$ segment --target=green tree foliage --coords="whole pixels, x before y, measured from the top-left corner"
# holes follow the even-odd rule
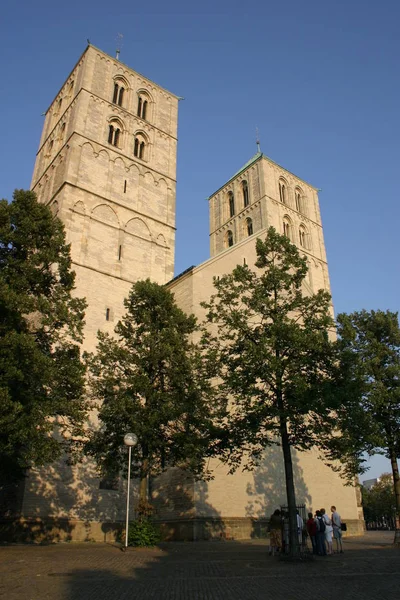
[[[63,226],[47,207],[38,203],[34,193],[17,189],[12,204],[2,199],[0,207],[0,476],[3,481],[20,478],[29,467],[54,461],[69,443],[67,439],[79,433],[85,416],[85,403],[83,397],[84,367],[80,359],[80,348],[85,304],[84,300],[72,297],[75,276],[71,269],[70,251],[65,239]]]
[[[254,468],[264,448],[272,444],[281,445],[284,457],[287,497],[290,516],[290,536],[292,553],[298,552],[298,543],[291,449],[306,450],[319,445],[322,433],[328,431],[331,423],[331,408],[335,406],[335,395],[332,388],[334,369],[334,349],[329,337],[329,331],[334,325],[330,310],[330,295],[323,290],[313,295],[304,295],[302,285],[307,273],[306,261],[287,237],[280,235],[271,226],[265,241],[258,239],[256,243],[257,260],[255,272],[247,266],[237,266],[232,273],[214,280],[216,293],[206,304],[208,322],[215,324],[206,342],[213,348],[218,359],[221,395],[230,398],[220,436],[221,457],[235,470],[245,458],[247,468]]]
[[[396,507],[396,501],[394,491],[392,474],[386,473],[380,476],[379,480],[371,489],[361,488],[364,516],[366,523],[374,522],[381,526],[383,522],[390,524],[395,521]]]
[[[337,413],[337,426],[340,434],[330,440],[331,456],[345,462],[345,469],[348,475],[365,472],[366,452],[369,456],[378,453],[384,454],[391,462],[397,511],[396,543],[400,543],[400,480],[397,460],[400,456],[400,331],[397,313],[380,311],[364,311],[338,315],[338,331],[340,338],[340,353],[341,371],[346,382],[348,392]]]
[[[146,500],[146,478],[148,474],[155,475],[170,466],[182,466],[198,476],[203,475],[212,424],[212,406],[209,402],[212,392],[205,362],[199,349],[191,339],[197,328],[195,317],[187,315],[177,307],[173,295],[165,287],[147,280],[136,282],[125,302],[126,314],[116,326],[114,336],[99,332],[97,354],[90,358],[93,397],[98,400],[100,428],[92,432],[85,451],[95,458],[103,473],[117,473],[126,469],[126,450],[123,445],[124,434],[131,431],[138,436],[138,445],[132,449],[134,474],[141,478],[140,495],[142,502]]]

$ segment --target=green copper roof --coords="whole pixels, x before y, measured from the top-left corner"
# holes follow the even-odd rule
[[[225,182],[223,186],[222,186],[207,198],[207,200],[213,196],[221,189],[237,176],[260,158],[264,156],[262,152],[258,152],[244,165],[226,182]]]
[[[246,169],[254,162],[264,154],[261,152],[257,152],[251,159],[234,174],[231,178],[232,179],[238,175],[243,171]]]

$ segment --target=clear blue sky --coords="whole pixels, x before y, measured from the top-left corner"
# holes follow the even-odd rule
[[[399,234],[400,198],[398,181],[400,126],[399,30],[400,4],[394,0],[382,0],[369,5],[365,0],[253,2],[218,0],[193,3],[181,0],[144,2],[91,0],[59,4],[44,0],[33,2],[25,0],[1,7],[0,38],[2,70],[0,102],[2,119],[0,154],[2,169],[0,196],[10,199],[14,188],[29,188],[44,112],[86,46],[86,39],[114,56],[117,33],[124,34],[121,61],[186,99],[180,103],[178,158],[176,273],[208,259],[208,206],[205,198],[218,188],[255,153],[255,127],[259,128],[263,153],[320,189],[320,198],[335,310],[348,312],[362,308],[399,310]],[[367,474],[369,478],[390,467],[379,464]]]

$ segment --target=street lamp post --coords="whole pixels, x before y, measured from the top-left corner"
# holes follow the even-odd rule
[[[131,452],[132,448],[136,445],[138,440],[137,437],[134,433],[127,433],[124,437],[124,443],[128,448],[128,471],[127,494],[126,517],[126,523],[125,546],[125,550],[128,545],[128,538],[129,516],[129,510],[130,488],[130,482],[131,460]]]

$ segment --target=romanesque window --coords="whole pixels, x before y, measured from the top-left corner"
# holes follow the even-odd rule
[[[230,247],[233,246],[233,234],[231,230],[228,230],[225,235],[225,245],[226,247]]]
[[[295,188],[295,200],[296,210],[301,213],[305,215],[304,196],[302,192],[299,188]]]
[[[146,92],[140,92],[139,94],[138,92],[138,97],[137,116],[144,120],[149,120],[149,117],[150,99]]]
[[[247,181],[243,181],[242,184],[243,202],[245,209],[248,205],[249,207],[249,194],[248,185]]]
[[[116,122],[112,122],[109,126],[108,143],[114,145],[112,146],[119,147],[120,142],[121,130],[121,129],[118,123]]]
[[[283,221],[283,234],[291,240],[292,238],[292,231],[291,224],[288,218],[286,216]]]
[[[283,204],[287,204],[288,196],[286,183],[282,180],[280,180],[279,183],[279,188],[280,200]]]
[[[134,141],[134,156],[142,160],[146,160],[148,157],[146,156],[147,152],[147,147],[148,145],[147,140],[143,134],[138,132],[135,136]]]
[[[231,191],[229,192],[228,193],[229,211],[229,216],[232,217],[235,215],[235,208],[234,195],[232,191]]]
[[[119,105],[119,106],[123,106],[123,100],[125,89],[123,85],[121,85],[121,82],[117,81],[119,82],[115,82],[114,86],[113,99],[113,103]]]
[[[59,137],[59,141],[62,142],[64,137],[66,127],[66,123],[63,123],[60,129]]]
[[[253,223],[251,218],[247,218],[246,221],[247,235],[249,236],[253,235]]]
[[[302,224],[299,228],[299,238],[300,246],[304,248],[309,249],[309,236],[306,229]]]

